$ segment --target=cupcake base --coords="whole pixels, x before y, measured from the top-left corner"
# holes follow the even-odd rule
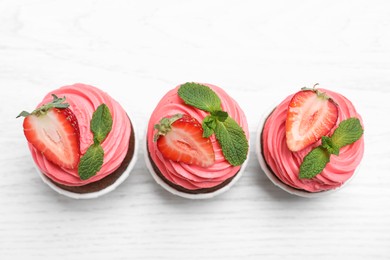
[[[126,155],[122,163],[119,168],[109,175],[104,178],[100,180],[86,185],[80,186],[68,186],[55,182],[49,178],[38,169],[34,163],[34,165],[43,181],[47,184],[54,190],[61,194],[72,198],[79,199],[85,199],[96,198],[112,191],[124,181],[128,176],[134,166],[137,159],[137,154],[138,146],[136,138],[136,133],[133,126],[131,121],[131,129],[132,133],[130,137],[129,143],[129,147]]]
[[[147,145],[146,134],[143,142],[144,146],[144,158],[148,169],[151,174],[157,183],[165,189],[171,193],[178,196],[189,199],[206,199],[211,198],[220,194],[230,189],[238,180],[242,175],[248,161],[249,157],[249,152],[247,158],[245,162],[241,166],[239,171],[233,176],[222,183],[214,187],[210,188],[206,188],[194,190],[189,190],[182,187],[173,183],[168,180],[163,176],[158,168],[150,158],[149,151]]]

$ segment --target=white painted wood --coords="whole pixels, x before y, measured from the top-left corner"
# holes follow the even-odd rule
[[[24,1],[2,0],[0,4],[0,219],[0,259],[390,259],[390,45],[390,1],[91,1],[64,1],[42,0]],[[142,150],[137,151],[139,160],[129,178],[116,191],[95,200],[77,201],[59,195],[44,184],[34,170],[22,131],[22,121],[14,118],[22,109],[32,109],[49,90],[71,83],[82,82],[100,87],[120,102],[140,129],[140,142],[150,114],[164,93],[175,86],[186,81],[207,82],[221,86],[240,103],[247,116],[251,135],[251,157],[244,175],[231,190],[213,199],[198,201],[187,200],[172,195],[157,185],[146,169]],[[318,82],[324,87],[337,91],[351,99],[364,118],[366,145],[364,159],[359,172],[345,188],[324,198],[306,199],[292,196],[274,186],[261,171],[254,152],[255,131],[263,112],[303,86],[310,86]]]

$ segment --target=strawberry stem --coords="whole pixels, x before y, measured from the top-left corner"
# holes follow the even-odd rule
[[[52,102],[45,104],[40,107],[36,109],[32,112],[30,113],[26,111],[22,111],[16,118],[21,117],[26,117],[30,115],[35,115],[39,117],[39,116],[44,115],[52,108],[58,108],[63,109],[69,107],[69,104],[67,103],[63,103],[66,99],[65,95],[63,98],[59,98],[54,94],[52,94],[53,100]]]
[[[303,87],[301,90],[306,91],[312,91],[316,93],[318,97],[323,99],[326,100],[327,100],[331,98],[324,92],[322,92],[315,88],[319,85],[319,83],[315,83],[317,84],[314,84],[312,88]]]
[[[30,115],[30,113],[26,111],[22,111],[16,118],[18,118],[22,116],[22,117],[26,117]]]
[[[183,116],[182,114],[176,114],[171,117],[162,118],[159,123],[154,125],[154,129],[157,129],[157,133],[154,136],[154,142],[156,142],[159,137],[159,136],[163,135],[162,136],[166,135],[170,130],[171,132],[171,126],[172,124]]]

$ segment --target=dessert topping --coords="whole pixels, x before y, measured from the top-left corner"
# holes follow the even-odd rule
[[[229,116],[227,112],[223,111],[222,112],[221,101],[217,94],[212,89],[207,86],[195,83],[185,83],[179,88],[178,93],[179,97],[188,105],[192,106],[210,113],[211,114],[205,117],[202,123],[204,137],[209,137],[214,133],[222,149],[224,156],[229,163],[234,166],[241,165],[246,160],[249,146],[244,132],[237,122]]]
[[[105,139],[111,130],[113,121],[109,108],[103,103],[97,108],[93,114],[90,124],[90,128],[93,134],[93,139],[94,143],[89,147],[85,154],[81,157],[80,162],[78,168],[78,172],[80,179],[85,180],[90,178],[95,175],[101,168],[103,164],[104,155],[104,151],[101,144]]]
[[[299,151],[316,142],[323,136],[327,135],[332,130],[336,123],[338,118],[338,105],[327,95],[314,88],[302,88],[302,90],[296,93],[291,100],[288,107],[288,111],[286,123],[286,140],[289,150],[293,152]]]
[[[38,108],[31,113],[24,111],[19,114],[17,118],[21,116],[25,117],[23,124],[25,137],[32,146],[44,155],[46,159],[63,168],[72,169],[77,168],[80,157],[80,153],[79,128],[77,119],[73,113],[69,108],[69,104],[64,102],[66,98],[59,98],[53,94],[53,101]]]
[[[212,144],[209,138],[203,137],[203,130],[201,124],[194,118],[186,114],[177,114],[171,117],[161,119],[159,124],[155,124],[154,128],[158,130],[154,137],[154,141],[157,141],[157,146],[162,155],[166,158],[178,162],[182,162],[188,164],[192,164],[206,168],[212,166],[215,161],[215,156]]]
[[[322,136],[322,144],[314,149],[305,156],[301,165],[300,164],[299,179],[309,179],[314,177],[318,174],[322,172],[326,165],[330,160],[330,155],[333,154],[338,156],[341,148],[347,145],[351,144],[360,139],[363,133],[363,129],[358,118],[349,118],[341,122],[331,137]]]

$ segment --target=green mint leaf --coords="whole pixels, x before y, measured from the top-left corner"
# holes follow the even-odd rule
[[[231,165],[236,166],[243,164],[247,157],[249,145],[244,132],[240,126],[229,116],[224,122],[216,121],[215,135],[222,149],[223,154],[226,159]]]
[[[300,167],[299,176],[300,179],[309,179],[314,177],[318,174],[322,172],[326,165],[330,160],[330,153],[324,147],[320,146],[314,149],[309,153],[306,155]]]
[[[112,117],[109,109],[106,104],[101,104],[96,110],[93,114],[90,124],[91,131],[93,132],[94,136],[94,141],[95,143],[99,143],[103,142],[103,141],[111,130],[112,128]]]
[[[224,122],[228,117],[228,113],[224,111],[219,111],[221,110],[217,111],[211,112],[211,115],[217,118],[218,121]]]
[[[328,136],[323,136],[322,139],[322,147],[324,147],[330,154],[334,154],[338,156],[340,148],[335,145],[334,144],[331,139],[332,138],[326,137]]]
[[[208,112],[212,112],[221,110],[221,100],[214,91],[210,88],[206,86],[200,84],[194,83],[188,83],[182,84],[178,91],[178,94],[183,101],[187,104],[200,109]]]
[[[95,175],[101,168],[103,164],[104,152],[104,151],[100,144],[92,144],[88,149],[86,153],[80,158],[80,161],[78,167],[78,173],[80,177],[80,179],[85,180],[89,179],[90,178]]]
[[[338,127],[334,132],[331,138],[333,144],[338,147],[340,148],[347,145],[351,144],[358,140],[362,135],[363,133],[363,129],[358,118],[350,118],[341,122]]]
[[[205,117],[202,123],[203,133],[203,137],[205,138],[209,138],[214,132],[215,127],[216,129],[216,123],[217,125],[216,118],[213,116],[210,115]]]
[[[214,130],[215,129],[217,124],[217,120],[214,116],[210,115],[209,115],[205,117],[203,121],[203,123],[207,125],[207,127],[208,127]]]

